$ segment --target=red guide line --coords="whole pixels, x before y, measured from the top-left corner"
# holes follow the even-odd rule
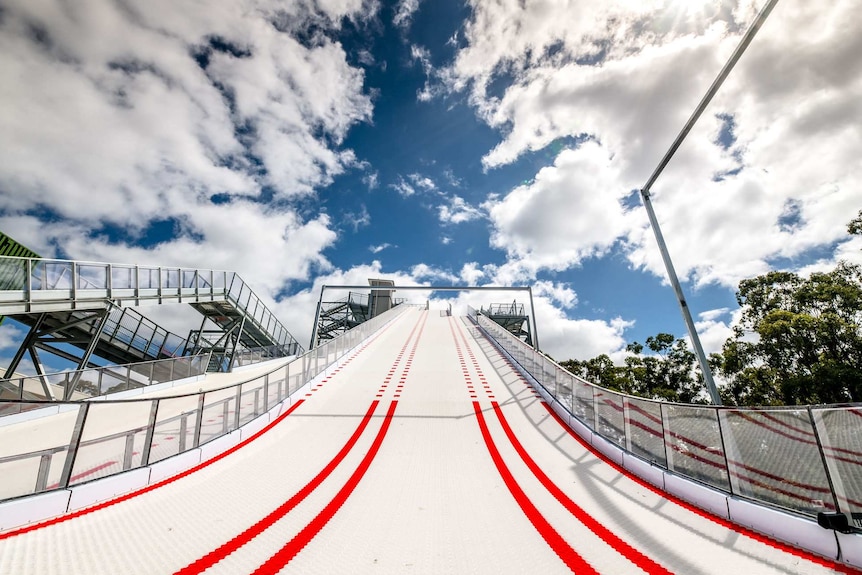
[[[208,466],[231,454],[259,437],[276,425],[289,415],[305,401],[300,399],[286,411],[266,426],[245,440],[206,461],[201,463],[178,474],[155,483],[104,502],[38,523],[32,524],[0,534],[0,541],[5,539],[59,523],[103,509],[133,498],[171,483]]]
[[[289,542],[252,573],[256,575],[267,575],[278,572],[300,552],[322,529],[346,501],[366,472],[377,454],[390,426],[398,401],[392,401],[380,429],[369,450],[357,468],[342,488],[318,515]]]
[[[664,498],[697,515],[710,520],[724,527],[772,547],[819,565],[825,566],[839,572],[849,574],[857,574],[861,572],[848,565],[829,560],[761,534],[699,508],[687,502],[668,492],[662,490],[624,468],[588,444],[572,429],[563,421],[552,407],[543,401],[542,405],[564,430],[588,451],[617,471],[642,487]]]
[[[379,402],[374,400],[352,435],[341,449],[323,469],[301,489],[289,499],[256,523],[229,541],[190,564],[176,572],[175,575],[188,575],[200,573],[217,563],[256,537],[283,517],[300,503],[324,481],[346,457],[355,445],[368,425]]]
[[[501,476],[513,497],[534,527],[553,550],[574,573],[589,573],[599,575],[597,571],[578,554],[560,535],[540,513],[517,483],[499,453],[493,441],[478,402],[474,401],[473,404],[475,415],[488,450]]]
[[[547,490],[574,516],[583,524],[618,552],[647,573],[655,574],[659,573],[671,575],[672,572],[640,552],[596,520],[564,493],[543,471],[531,457],[517,438],[510,426],[498,403],[494,401],[492,406],[504,432],[511,443],[526,465]]]

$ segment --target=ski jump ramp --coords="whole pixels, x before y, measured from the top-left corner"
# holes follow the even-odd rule
[[[0,532],[0,574],[56,573],[105,574],[132,573],[470,574],[475,573],[743,573],[747,574],[855,572],[852,568],[779,543],[687,504],[632,475],[592,448],[569,428],[499,349],[468,321],[433,310],[409,308],[344,355],[342,361],[273,409],[270,422],[227,451],[185,471],[131,492],[55,518]]]

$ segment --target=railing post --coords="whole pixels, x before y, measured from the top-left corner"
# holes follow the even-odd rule
[[[47,489],[47,483],[52,457],[52,453],[43,453],[40,457],[40,463],[36,481],[35,490],[36,493],[44,491]]]
[[[193,447],[197,447],[199,446],[204,406],[205,393],[201,393],[198,400],[197,417],[195,424],[195,429],[193,439]]]
[[[71,270],[70,274],[71,280],[71,287],[72,303],[73,309],[77,309],[77,275],[77,262],[72,261],[71,264]]]
[[[148,421],[147,431],[145,435],[144,444],[141,461],[141,465],[144,466],[149,465],[154,434],[154,430],[157,422],[157,416],[160,400],[156,398],[151,404],[151,409]]]
[[[134,440],[135,432],[128,432],[125,437],[125,446],[122,469],[127,470],[131,468],[134,446]]]
[[[183,412],[181,415],[180,421],[179,438],[179,453],[184,452],[186,447],[186,441],[188,422],[188,413]]]
[[[812,408],[808,405],[807,411],[814,435],[831,494],[834,502],[836,511],[841,512],[838,494],[835,485],[823,447],[819,430]],[[846,513],[852,526],[853,520],[848,510]]]
[[[74,465],[80,445],[81,439],[88,413],[91,404],[87,402],[79,404],[79,410],[70,441],[67,455],[61,475],[58,487],[65,488],[69,486]]]
[[[269,409],[269,374],[264,374],[264,397],[263,412],[267,412]]]
[[[241,408],[242,394],[242,383],[237,388],[235,399],[235,411],[234,424],[233,429],[237,429],[239,428]]]

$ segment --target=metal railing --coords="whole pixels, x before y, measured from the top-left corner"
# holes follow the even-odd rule
[[[25,390],[43,390],[42,383],[59,387],[57,397],[68,397],[70,389],[74,388],[80,399],[107,395],[141,388],[155,384],[203,375],[206,371],[209,359],[209,353],[203,353],[198,355],[157,360],[68,371],[50,374],[28,376],[0,381],[0,391],[2,399],[16,399],[20,402],[24,400]],[[0,416],[22,412],[21,404],[10,403],[0,406]]]
[[[143,467],[195,448],[237,429],[275,406],[314,378],[381,327],[404,311],[406,307],[399,306],[299,356],[285,365],[245,381],[215,389],[187,394],[149,398],[115,400],[56,402],[23,402],[0,400],[0,410],[17,405],[22,410],[41,408],[57,408],[59,413],[34,421],[24,421],[0,427],[0,501],[55,489],[61,489],[128,470]]]
[[[160,303],[168,302],[187,303],[229,300],[278,344],[287,344],[296,341],[293,337],[245,282],[235,272],[92,262],[12,257],[0,257],[0,308],[8,315],[53,309],[58,302],[73,302],[75,309],[105,308],[109,301],[118,302],[125,300]]]
[[[775,408],[737,408],[668,403],[629,396],[594,385],[572,374],[480,313],[477,322],[498,344],[576,418],[593,431],[624,450],[660,467],[730,494],[812,517],[821,511],[845,513],[853,526],[862,526],[862,405],[799,406]]]
[[[297,354],[297,343],[278,345],[242,350],[235,354],[233,367],[241,367],[258,363],[265,361],[287,357]]]

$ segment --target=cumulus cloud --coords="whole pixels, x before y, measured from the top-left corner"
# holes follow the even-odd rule
[[[482,159],[488,170],[509,164],[560,139],[575,140],[575,147],[559,153],[553,165],[540,170],[532,184],[523,185],[487,201],[493,227],[492,245],[506,251],[509,261],[500,272],[535,274],[537,269],[565,270],[587,258],[623,252],[633,266],[665,277],[664,266],[641,208],[628,196],[645,182],[754,17],[757,8],[750,2],[711,4],[697,10],[677,2],[632,2],[572,3],[551,1],[543,3],[475,3],[459,51],[444,75],[450,89],[466,91],[481,118],[501,132],[501,140]],[[713,283],[733,287],[742,279],[778,267],[807,265],[811,255],[825,250],[844,253],[844,225],[860,207],[862,135],[855,119],[862,115],[861,39],[851,23],[862,8],[861,0],[840,0],[827,9],[797,0],[779,5],[652,190],[655,209],[679,276],[698,285]],[[566,229],[560,210],[565,210],[572,224]]]
[[[535,271],[544,268],[560,270],[579,263],[585,258],[605,254],[628,228],[628,215],[621,201],[628,191],[617,188],[618,167],[605,148],[591,140],[572,150],[565,150],[558,155],[553,166],[541,169],[532,183],[519,186],[503,197],[490,199],[485,205],[493,226],[491,245],[507,251],[511,261],[522,262],[523,266]]]
[[[353,152],[340,146],[351,126],[371,119],[372,101],[364,91],[364,71],[349,66],[343,47],[322,33],[302,36],[307,29],[338,30],[345,18],[357,21],[374,16],[378,4],[364,0],[301,1],[287,4],[262,0],[246,5],[225,1],[212,2],[203,10],[194,5],[159,0],[131,7],[105,0],[96,0],[71,12],[59,0],[35,3],[13,0],[4,4],[0,27],[0,193],[3,230],[49,257],[60,247],[75,258],[236,270],[270,299],[292,281],[332,268],[322,252],[337,240],[327,215],[301,214],[290,203],[296,198],[309,195],[357,163]],[[104,226],[120,229],[134,241],[156,222],[173,222],[174,236],[156,245],[135,247],[97,231]],[[60,219],[47,228],[36,215],[45,205]],[[267,194],[277,201],[267,204],[260,201]]]

